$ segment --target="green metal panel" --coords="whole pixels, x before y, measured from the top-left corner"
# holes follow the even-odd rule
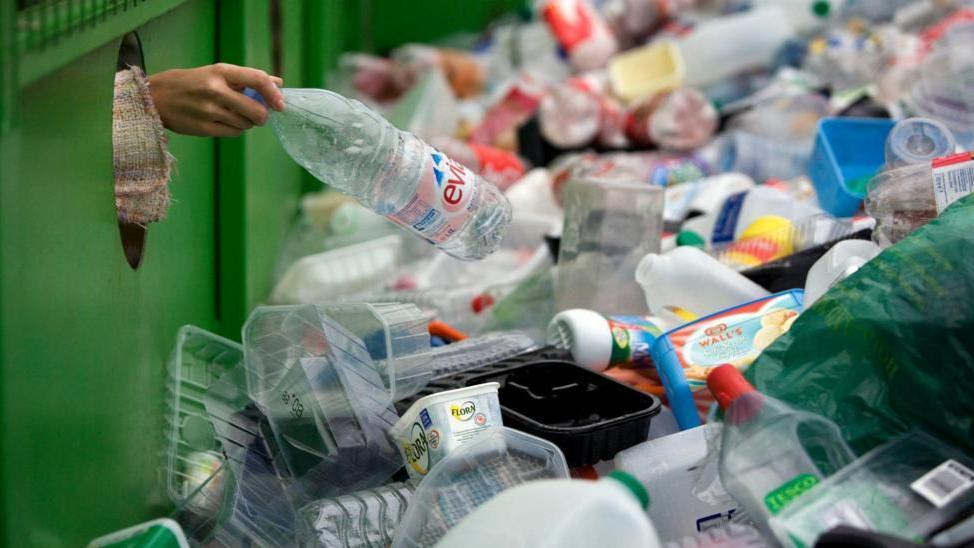
[[[158,484],[166,358],[179,325],[190,323],[216,329],[215,151],[212,140],[172,136],[169,148],[178,159],[171,187],[175,202],[166,221],[150,226],[145,258],[140,269],[134,272],[123,259],[113,201],[111,124],[112,82],[119,41],[115,40],[23,88],[16,106],[18,124],[0,140],[0,265],[0,472],[0,543],[6,546],[79,547],[94,536],[163,514],[168,504]],[[194,0],[139,28],[149,71],[211,63],[214,58],[215,7],[212,0]]]
[[[249,311],[269,293],[277,252],[295,213],[305,172],[286,155],[268,126],[256,129],[237,139],[223,139],[218,142],[219,166],[221,303],[222,335],[239,340],[241,327]],[[219,59],[226,62],[260,68],[272,73],[273,36],[278,33],[281,46],[282,74],[286,85],[292,87],[304,85],[302,57],[304,49],[304,3],[279,1],[280,28],[272,29],[271,10],[275,2],[268,0],[225,0],[219,4],[220,22]]]

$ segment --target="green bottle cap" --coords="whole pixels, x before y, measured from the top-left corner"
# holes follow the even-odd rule
[[[650,497],[648,492],[641,482],[631,475],[625,472],[618,470],[614,470],[606,477],[617,481],[627,488],[637,499],[644,510],[649,508],[650,501]]]
[[[831,5],[829,0],[816,0],[812,5],[812,12],[817,16],[823,18],[827,17],[831,11]]]
[[[702,236],[695,232],[690,230],[681,230],[676,237],[676,242],[678,246],[689,246],[701,248],[705,248],[706,242]]]

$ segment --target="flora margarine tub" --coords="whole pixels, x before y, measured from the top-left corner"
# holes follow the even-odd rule
[[[455,448],[495,428],[503,426],[498,397],[499,382],[492,382],[431,394],[416,401],[392,428],[390,432],[403,457],[410,477],[417,480],[421,479],[441,460]]]

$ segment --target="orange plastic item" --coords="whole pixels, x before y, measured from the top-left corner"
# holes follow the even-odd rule
[[[430,336],[436,336],[455,342],[464,340],[470,337],[466,334],[460,331],[446,323],[441,321],[434,321],[429,324],[428,329]]]

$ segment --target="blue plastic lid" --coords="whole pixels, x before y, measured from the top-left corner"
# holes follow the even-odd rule
[[[243,94],[248,97],[260,103],[266,107],[268,106],[266,101],[264,97],[260,93],[254,89],[248,87],[243,90]]]

